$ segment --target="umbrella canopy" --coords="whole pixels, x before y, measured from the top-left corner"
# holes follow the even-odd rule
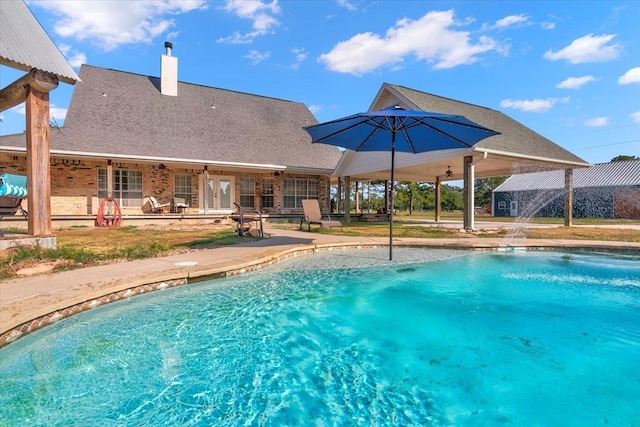
[[[0,177],[0,196],[4,197],[19,198],[27,198],[27,180],[26,176],[15,175],[11,174],[2,174]]]
[[[463,116],[411,110],[407,110],[395,105],[382,110],[362,113],[303,128],[312,136],[312,142],[332,145],[355,151],[391,151],[391,198],[389,259],[392,260],[393,215],[394,208],[393,201],[395,151],[416,153],[446,149],[470,147],[481,140],[499,133],[469,120]]]

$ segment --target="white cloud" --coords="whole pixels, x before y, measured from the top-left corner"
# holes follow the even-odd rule
[[[87,59],[85,54],[74,49],[69,45],[64,44],[60,44],[58,47],[61,52],[65,57],[71,66],[77,68],[86,63]]]
[[[362,2],[361,1],[347,0],[336,0],[336,3],[340,6],[345,8],[350,11],[354,11],[358,9],[358,4]]]
[[[556,52],[549,50],[542,56],[546,59],[553,60],[566,60],[573,64],[596,62],[605,62],[616,58],[622,49],[620,44],[611,42],[616,35],[607,34],[595,37],[592,33],[575,40],[568,46]]]
[[[530,24],[529,16],[522,14],[519,15],[510,15],[505,17],[498,20],[492,25],[484,24],[482,28],[484,30],[490,30],[495,29],[499,30],[511,27],[519,27]]]
[[[55,104],[50,104],[50,118],[59,121],[64,121],[67,113],[67,108],[60,108],[55,106]],[[19,114],[26,115],[26,107],[25,103],[23,103],[9,110]]]
[[[640,67],[636,67],[627,71],[623,76],[619,77],[618,82],[618,84],[624,85],[622,84],[640,83]]]
[[[507,99],[500,102],[500,106],[504,108],[509,108],[523,111],[528,112],[545,112],[551,109],[557,102],[564,103],[569,102],[569,98],[565,97],[566,98],[552,98],[528,100],[515,100]]]
[[[300,49],[295,48],[291,51],[295,54],[296,60],[290,67],[292,69],[298,69],[301,63],[305,61],[307,58],[309,54],[308,53],[304,48]]]
[[[593,81],[597,81],[597,79],[590,75],[579,77],[570,77],[566,79],[560,83],[555,86],[556,88],[567,89],[578,89],[585,84]]]
[[[639,123],[640,123],[640,110],[636,112],[631,114],[630,116],[634,122]]]
[[[326,64],[327,68],[333,71],[358,75],[372,71],[383,66],[399,66],[407,55],[413,55],[418,59],[433,64],[434,69],[445,69],[478,61],[480,54],[491,51],[499,51],[503,48],[495,41],[488,37],[480,37],[476,44],[471,44],[469,33],[452,29],[460,24],[454,21],[453,10],[440,12],[429,12],[420,19],[413,21],[407,18],[397,21],[395,27],[388,29],[385,35],[381,36],[370,32],[357,34],[350,39],[339,43],[328,53],[321,55],[317,61]]]
[[[261,0],[227,0],[223,9],[243,19],[248,19],[252,21],[252,25],[253,31],[243,34],[239,32],[235,32],[230,36],[217,39],[217,43],[242,44],[251,43],[255,37],[270,33],[273,31],[272,29],[281,23],[273,16],[280,12],[280,8],[277,0],[273,0],[269,3],[265,3]]]
[[[542,28],[546,30],[551,30],[555,29],[555,23],[551,22],[542,22],[541,25]]]
[[[314,114],[322,110],[323,108],[323,106],[321,105],[312,105],[308,106],[308,109]]]
[[[591,127],[601,127],[606,125],[609,124],[610,118],[608,117],[598,117],[590,119],[584,121],[584,125]]]
[[[189,12],[190,10],[207,8],[204,0],[188,0],[136,1],[128,2],[124,8],[122,1],[79,1],[49,0],[51,1],[32,2],[31,5],[44,8],[54,13],[58,17],[53,29],[59,36],[75,38],[77,40],[90,40],[108,51],[127,44],[148,43],[174,25],[174,21],[165,16]]]
[[[264,52],[260,52],[256,50],[251,50],[243,57],[246,58],[251,59],[253,65],[256,65],[267,59],[271,56],[271,52],[269,51]]]

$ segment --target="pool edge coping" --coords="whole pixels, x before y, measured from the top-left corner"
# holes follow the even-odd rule
[[[316,252],[338,250],[377,248],[388,247],[388,244],[376,242],[342,242],[340,243],[316,243],[287,248],[237,264],[188,268],[186,274],[184,269],[174,272],[169,271],[164,279],[135,284],[129,287],[115,284],[111,290],[99,296],[65,306],[44,314],[39,314],[33,318],[10,327],[5,331],[0,332],[0,350],[26,335],[58,321],[82,312],[124,299],[154,291],[197,283],[202,281],[234,276],[262,269],[289,258]],[[393,247],[404,247],[482,251],[516,249],[541,250],[577,250],[595,252],[640,254],[640,247],[622,245],[618,242],[605,242],[565,241],[560,244],[558,241],[528,241],[513,245],[497,244],[489,241],[476,241],[472,243],[463,240],[437,242],[396,242]],[[131,283],[136,281],[131,277]]]

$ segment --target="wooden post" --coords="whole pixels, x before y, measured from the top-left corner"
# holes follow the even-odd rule
[[[27,173],[28,233],[34,236],[48,237],[52,235],[51,206],[50,159],[50,143],[49,92],[58,87],[59,80],[54,74],[36,69],[32,69],[29,73],[14,82],[0,91],[0,112],[24,102],[26,103],[26,157]]]
[[[336,194],[336,213],[340,213],[342,208],[342,202],[343,182],[342,177],[338,177],[337,191]]]
[[[350,221],[350,211],[351,207],[350,202],[350,193],[351,187],[350,180],[350,176],[346,176],[348,177],[345,177],[345,183],[344,187],[345,187],[344,209],[344,216],[345,222],[349,223]]]
[[[564,224],[566,226],[572,226],[573,204],[573,169],[565,169],[565,201]]]
[[[27,185],[28,199],[28,231],[30,235],[47,237],[52,235],[50,169],[50,141],[49,96],[48,92],[42,92],[29,86],[26,99],[26,123],[27,173],[28,181]]]

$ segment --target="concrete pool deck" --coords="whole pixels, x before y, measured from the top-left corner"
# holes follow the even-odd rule
[[[358,237],[339,235],[328,235],[295,230],[268,227],[266,231],[271,237],[262,240],[149,259],[95,266],[52,274],[31,276],[0,282],[0,348],[28,333],[68,316],[111,302],[158,289],[182,285],[204,279],[234,275],[264,267],[291,256],[324,250],[365,247],[388,247],[389,237]],[[462,249],[492,249],[510,247],[583,249],[601,251],[640,252],[640,243],[597,241],[582,241],[547,239],[542,240],[524,239],[462,237],[458,238],[394,238],[394,246],[405,246]]]

